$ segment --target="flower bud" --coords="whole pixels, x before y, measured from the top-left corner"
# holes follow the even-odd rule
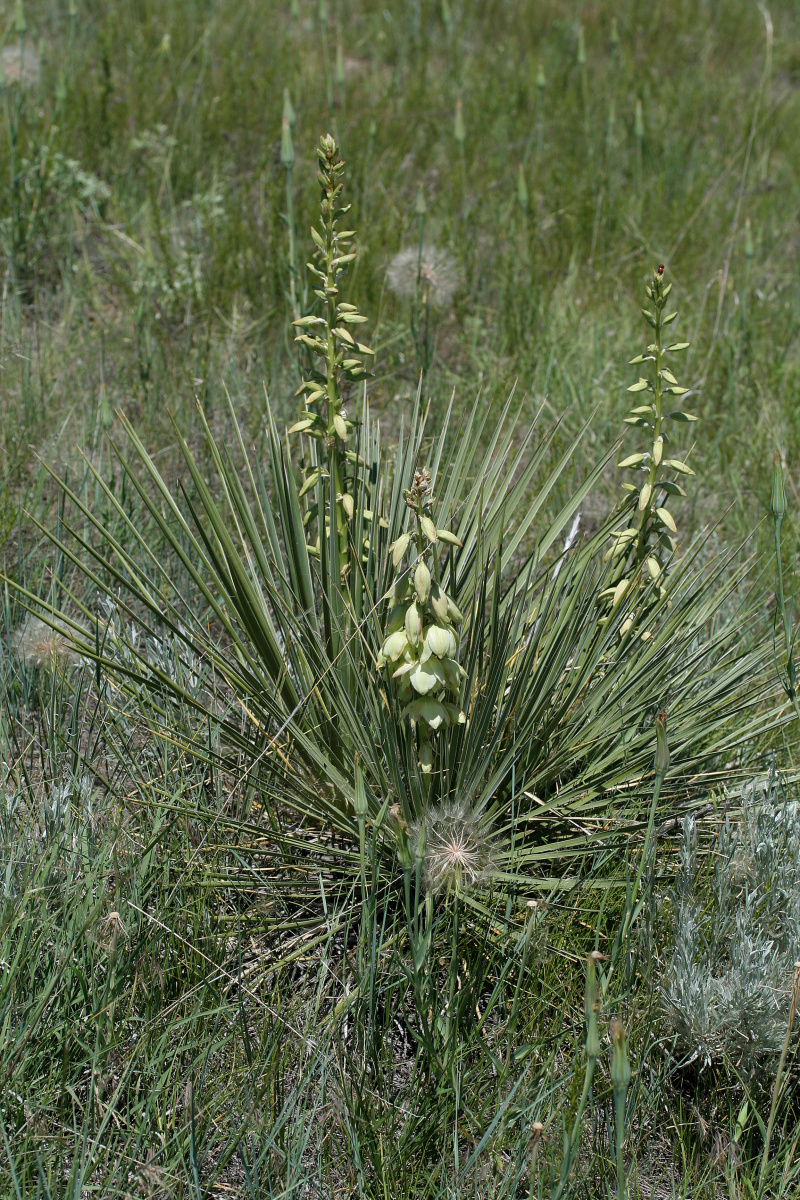
[[[782,463],[780,455],[776,453],[773,460],[773,478],[771,498],[771,511],[776,521],[782,521],[787,511],[787,502],[783,479]]]
[[[577,64],[580,66],[584,66],[586,62],[585,37],[583,25],[580,25],[578,32],[577,57]]]
[[[414,575],[414,584],[416,593],[420,602],[425,603],[430,595],[431,587],[431,577],[429,569],[424,561],[420,561],[416,567]]]
[[[670,759],[666,730],[667,714],[665,710],[661,710],[655,717],[657,741],[654,763],[655,773],[663,777],[669,769]]]
[[[626,1030],[623,1023],[618,1019],[613,1019],[610,1024],[610,1030],[612,1041],[612,1059],[610,1076],[613,1089],[627,1090],[631,1079],[631,1071],[628,1054]]]
[[[524,165],[520,163],[518,169],[517,196],[517,200],[520,207],[523,212],[527,212],[529,199],[527,184],[525,176]]]
[[[598,1028],[599,993],[596,976],[596,967],[598,962],[604,960],[605,956],[598,951],[593,951],[587,956],[586,971],[586,985],[585,1008],[587,1032],[586,1039],[586,1045],[587,1057],[597,1059],[601,1051]]]
[[[415,206],[415,212],[418,217],[424,217],[427,212],[427,204],[424,189],[421,181],[418,182],[417,196]]]
[[[536,85],[541,95],[546,85],[546,78],[543,63],[540,61],[538,65],[536,80]]]
[[[282,120],[281,148],[280,157],[282,166],[287,170],[293,166],[295,159],[291,129],[291,124],[287,113],[284,112]]]
[[[357,760],[355,770],[355,781],[353,805],[356,817],[363,819],[367,815],[368,807],[363,775],[360,763]]]
[[[418,832],[415,853],[415,859],[417,864],[421,864],[425,857],[427,841],[427,827],[424,819],[420,824]],[[427,745],[429,743],[424,743],[423,748]]]
[[[466,130],[463,111],[463,102],[460,96],[457,98],[454,123],[454,135],[457,142],[463,146],[466,139]]]
[[[341,34],[337,39],[335,63],[335,78],[337,86],[341,88],[344,84],[345,80],[344,55]]]
[[[640,98],[637,97],[635,107],[635,119],[634,130],[635,136],[639,141],[643,140],[645,131],[644,124],[642,102]]]

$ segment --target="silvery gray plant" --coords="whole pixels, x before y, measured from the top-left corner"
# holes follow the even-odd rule
[[[662,990],[665,1011],[676,1036],[676,1053],[685,1061],[730,1062],[752,1076],[780,1050],[785,1035],[793,965],[800,955],[800,804],[787,794],[779,777],[773,772],[743,789],[741,819],[734,822],[727,816],[717,839],[716,867],[704,896],[697,858],[697,823],[691,815],[683,820],[678,876],[672,896],[674,907],[674,949]]]

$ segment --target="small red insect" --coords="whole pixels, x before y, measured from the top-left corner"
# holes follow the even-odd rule
[[[660,264],[658,267],[658,272],[659,276],[664,274],[663,273],[665,268],[664,269],[664,264]]]

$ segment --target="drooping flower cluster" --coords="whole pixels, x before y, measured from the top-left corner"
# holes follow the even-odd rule
[[[392,545],[393,562],[398,574],[394,587],[394,604],[390,611],[377,666],[379,670],[386,667],[396,683],[400,700],[406,704],[404,714],[420,732],[419,762],[424,772],[431,772],[434,757],[430,739],[430,732],[465,722],[465,714],[450,697],[457,696],[465,673],[457,661],[458,645],[457,627],[463,622],[462,614],[440,584],[436,549],[439,542],[461,545],[449,530],[437,529],[430,515],[431,478],[426,468],[415,472],[414,485],[403,493],[406,503],[413,513],[415,530],[403,534]]]

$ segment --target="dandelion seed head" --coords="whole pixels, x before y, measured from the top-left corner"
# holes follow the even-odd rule
[[[11,44],[3,47],[0,52],[3,74],[8,84],[21,83],[23,87],[34,87],[39,83],[41,68],[40,58],[33,48],[26,45],[22,51],[19,44]]]
[[[426,838],[423,865],[423,877],[426,889],[431,893],[454,890],[463,891],[475,885],[485,878],[492,866],[492,842],[490,833],[474,813],[463,804],[444,804],[430,810],[411,830],[411,841],[415,843],[421,824],[425,824]]]
[[[394,256],[388,268],[387,276],[389,288],[400,298],[410,299],[414,297],[419,275],[418,295],[421,301],[433,307],[444,307],[450,302],[460,283],[460,276],[456,262],[449,253],[429,244],[422,248],[421,259],[418,247],[409,247]]]
[[[29,616],[25,624],[16,630],[11,638],[11,648],[13,653],[26,667],[39,669],[46,668],[79,666],[82,660],[67,631],[53,628],[38,617]]]

